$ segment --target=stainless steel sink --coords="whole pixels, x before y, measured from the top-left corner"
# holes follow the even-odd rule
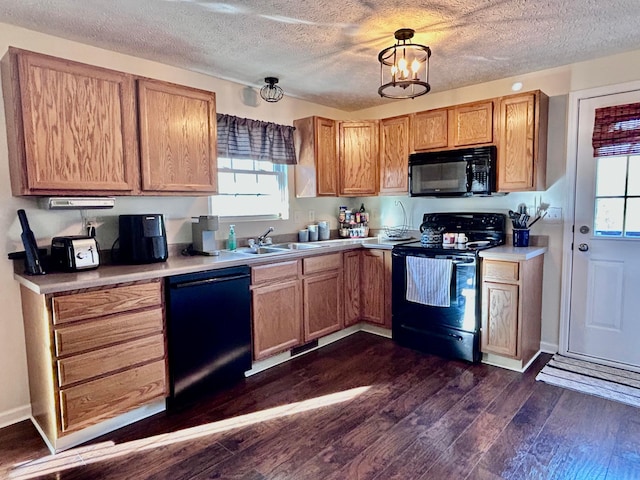
[[[263,246],[261,247],[247,247],[237,248],[236,252],[245,254],[260,255],[270,254],[285,253],[292,251],[287,248],[281,248],[273,246]]]
[[[290,243],[275,244],[270,247],[291,250],[300,250],[321,248],[327,245],[308,243],[299,243],[294,242]]]
[[[279,254],[290,252],[297,250],[301,250],[321,248],[327,245],[304,243],[300,243],[292,242],[290,243],[284,243],[255,247],[246,247],[238,248],[235,252],[246,254],[256,255]]]

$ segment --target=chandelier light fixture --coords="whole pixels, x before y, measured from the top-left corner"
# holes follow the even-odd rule
[[[406,28],[395,31],[396,44],[386,48],[377,55],[380,63],[381,85],[378,90],[381,97],[399,99],[414,98],[428,93],[431,88],[428,82],[429,70],[429,59],[431,55],[431,49],[427,46],[411,43],[415,30]]]
[[[266,77],[265,80],[266,84],[261,88],[260,93],[261,98],[268,102],[272,103],[277,102],[283,98],[284,93],[281,87],[277,85],[279,79],[275,77]]]

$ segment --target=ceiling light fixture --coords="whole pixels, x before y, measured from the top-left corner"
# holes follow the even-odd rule
[[[413,98],[423,95],[429,92],[431,88],[428,82],[429,68],[429,59],[431,55],[431,49],[427,46],[411,43],[410,39],[414,37],[415,30],[404,28],[395,31],[396,44],[386,48],[378,54],[381,70],[381,85],[378,90],[381,97],[400,99]]]
[[[261,98],[268,102],[272,103],[277,102],[283,98],[284,93],[281,87],[276,85],[278,83],[279,79],[275,77],[266,77],[265,80],[266,84],[261,88],[260,93]]]

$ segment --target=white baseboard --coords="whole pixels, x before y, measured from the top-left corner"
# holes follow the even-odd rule
[[[557,344],[546,342],[542,342],[541,340],[540,344],[540,348],[541,352],[547,353],[554,354],[559,352],[559,345]]]
[[[19,407],[0,413],[0,429],[8,426],[30,418],[31,416],[31,409],[30,405],[25,405],[20,407]]]

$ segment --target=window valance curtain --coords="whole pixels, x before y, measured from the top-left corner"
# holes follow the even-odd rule
[[[223,114],[217,114],[217,136],[218,156],[230,158],[248,158],[261,161],[270,161],[277,164],[288,164],[292,165],[297,163],[294,144],[294,127],[244,118]]]
[[[596,109],[595,114],[594,133],[593,131],[592,143],[594,150],[594,157],[640,154],[640,103],[620,105]]]

